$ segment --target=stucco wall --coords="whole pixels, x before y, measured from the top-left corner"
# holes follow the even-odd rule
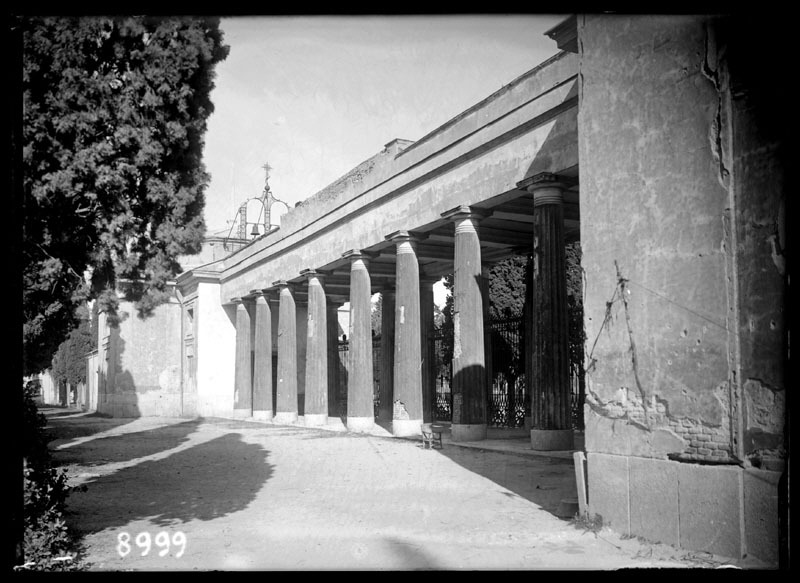
[[[782,280],[769,237],[779,237],[781,186],[777,183],[774,152],[750,127],[751,117],[730,93],[715,20],[692,16],[579,16],[580,76],[579,141],[582,262],[586,277],[585,316],[587,359],[585,422],[590,509],[619,531],[736,557],[749,549],[770,562],[777,558],[777,513],[754,518],[757,508],[775,508],[777,472],[767,472],[756,481],[750,468],[757,441],[772,454],[780,447],[783,428],[782,354]],[[647,480],[654,472],[664,479]]]
[[[718,96],[713,84],[703,73],[705,39],[702,23],[687,17],[641,17],[627,19],[631,26],[622,25],[618,17],[587,16],[579,25],[583,45],[581,106],[579,115],[581,234],[587,291],[585,303],[586,329],[592,361],[587,376],[587,450],[658,457],[670,453],[693,457],[729,457],[731,452],[726,324],[729,295],[726,284],[726,235],[723,222],[729,195],[718,179],[718,164],[710,139],[716,123]]]
[[[106,381],[105,398],[98,405],[98,411],[118,417],[161,416],[181,416],[181,381],[180,377],[181,315],[180,305],[173,300],[158,307],[150,317],[141,320],[136,314],[135,308],[131,302],[121,302],[119,307],[120,321],[116,328],[108,331],[108,375]]]
[[[234,367],[235,359],[235,306],[224,306],[219,303],[219,284],[200,282],[197,288],[197,299],[195,316],[197,329],[197,343],[195,349],[197,356],[197,390],[198,414],[202,416],[211,416],[232,417],[235,373]]]

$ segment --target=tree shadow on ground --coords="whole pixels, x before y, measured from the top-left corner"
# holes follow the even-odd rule
[[[170,450],[185,442],[201,423],[203,419],[194,419],[179,423],[157,428],[92,439],[80,444],[68,447],[62,447],[54,451],[54,458],[58,464],[64,465],[74,463],[89,467],[111,463],[124,462]],[[61,445],[68,445],[71,441]]]
[[[243,442],[239,433],[226,434],[157,460],[147,461],[86,482],[87,491],[71,494],[69,503],[71,527],[83,535],[126,525],[139,520],[149,520],[159,526],[168,527],[194,520],[209,521],[244,509],[253,501],[260,489],[273,474],[273,465],[267,462],[269,453],[259,445]]]
[[[47,420],[46,432],[50,441],[61,440],[71,440],[64,443],[69,443],[77,438],[89,436],[131,423],[136,420],[132,418],[113,418],[100,413],[82,414],[74,409],[69,413],[63,413],[47,410],[42,412]]]

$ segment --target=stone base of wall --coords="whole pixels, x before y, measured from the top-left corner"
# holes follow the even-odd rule
[[[778,473],[729,465],[703,465],[673,461],[596,453],[587,453],[588,511],[590,515],[601,515],[604,525],[619,533],[637,536],[691,550],[705,551],[722,556],[740,558],[748,555],[778,566]]]
[[[531,449],[539,451],[567,451],[574,449],[574,435],[573,430],[546,430],[530,429],[531,445]]]

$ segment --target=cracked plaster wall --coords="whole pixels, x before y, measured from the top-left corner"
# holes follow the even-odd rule
[[[782,255],[776,194],[772,158],[747,131],[732,135],[731,124],[743,125],[741,108],[730,100],[715,29],[708,20],[692,16],[630,17],[592,15],[579,17],[580,82],[579,135],[583,263],[586,280],[585,317],[588,362],[585,415],[587,451],[687,460],[724,461],[736,456],[739,407],[745,408],[745,449],[779,447],[783,410],[775,357],[782,331],[782,300],[779,273]],[[740,362],[732,328],[738,324],[742,336],[741,371],[762,380],[744,382],[745,405],[740,402],[735,381]],[[731,171],[740,182],[731,191]],[[730,230],[732,206],[737,230]],[[762,196],[751,196],[760,185]]]

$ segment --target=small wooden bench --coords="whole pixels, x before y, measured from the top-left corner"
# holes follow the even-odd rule
[[[435,449],[438,444],[438,449],[442,449],[442,432],[444,431],[444,427],[434,424],[423,424],[421,427],[422,441],[424,449]]]

